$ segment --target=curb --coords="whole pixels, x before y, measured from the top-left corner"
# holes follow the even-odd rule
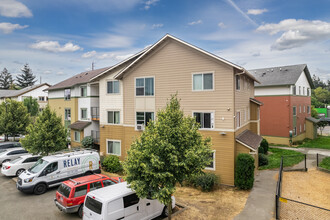
[[[171,217],[173,217],[181,213],[186,209],[188,208],[182,205],[183,204],[176,203],[176,207],[177,205],[180,209],[180,210],[172,214]],[[165,217],[167,218],[163,218],[162,220],[166,220],[169,218]]]

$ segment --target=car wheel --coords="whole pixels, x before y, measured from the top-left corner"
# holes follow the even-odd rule
[[[162,212],[163,216],[168,217],[169,213],[169,211],[167,207],[166,205],[163,210],[163,214]]]
[[[37,185],[36,185],[34,189],[34,194],[39,195],[40,195],[46,192],[47,188],[47,186],[45,184],[41,183]]]
[[[79,208],[78,213],[78,215],[81,219],[83,216],[83,203]]]
[[[3,163],[5,163],[10,161],[11,160],[7,159],[2,162]]]
[[[26,170],[24,169],[19,169],[18,171],[17,169],[16,176],[18,176]]]

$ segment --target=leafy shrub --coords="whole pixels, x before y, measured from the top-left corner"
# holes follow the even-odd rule
[[[116,173],[122,171],[122,169],[123,169],[118,156],[112,155],[110,155],[106,157],[105,158],[103,161],[103,166],[106,172]]]
[[[260,154],[264,154],[264,148],[260,145],[258,149],[258,153]]]
[[[90,136],[86,136],[86,138],[85,136],[81,142],[82,146],[82,147],[87,148],[93,148],[94,146],[94,141],[92,137]]]
[[[268,164],[268,157],[264,154],[259,154],[258,158],[258,162],[259,166],[269,165]]]
[[[192,177],[188,180],[188,185],[190,185],[196,188],[200,188],[203,192],[208,192],[213,190],[215,186],[219,184],[219,177],[216,175],[212,173],[202,173],[201,175],[197,175]]]
[[[267,140],[265,139],[263,139],[261,143],[259,148],[263,148],[263,153],[266,154],[268,153],[269,145]]]
[[[255,169],[254,162],[254,158],[251,156],[247,154],[239,154],[237,157],[236,163],[235,176],[235,185],[241,189],[248,190],[246,189],[250,189],[253,187],[254,179],[254,167]]]

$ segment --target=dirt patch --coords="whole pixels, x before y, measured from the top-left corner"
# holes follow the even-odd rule
[[[319,171],[315,169],[312,169],[307,172],[283,172],[282,187],[282,196],[289,199],[295,200],[328,209],[330,209],[330,174]],[[297,203],[288,201],[287,203],[281,203],[281,219],[330,219],[330,212]]]
[[[246,191],[238,190],[232,187],[221,186],[220,188],[212,192],[206,193],[196,189],[188,187],[177,187],[177,190],[175,194],[176,200],[178,202],[186,207],[184,211],[173,218],[175,220],[187,219],[204,220],[211,220],[232,219],[243,210],[247,199],[250,192]]]

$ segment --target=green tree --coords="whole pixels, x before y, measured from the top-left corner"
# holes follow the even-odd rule
[[[322,133],[324,129],[328,124],[328,122],[326,121],[319,121],[317,124],[317,128],[319,129],[321,134],[320,134],[322,137]]]
[[[57,116],[55,112],[50,110],[48,105],[41,114],[37,118],[35,124],[30,124],[27,128],[28,135],[23,139],[21,140],[22,146],[26,149],[31,153],[44,155],[48,155],[50,153],[65,149],[67,142],[67,132],[66,128],[62,125],[61,118]]]
[[[26,106],[28,111],[31,116],[36,116],[38,114],[39,110],[39,105],[36,98],[32,98],[31,96],[26,98],[25,98],[23,102],[24,106]]]
[[[172,206],[171,207],[172,200],[171,196],[176,190],[176,183],[180,183],[194,175],[200,174],[205,167],[212,162],[211,156],[212,152],[210,148],[211,144],[210,138],[203,139],[201,134],[198,131],[199,125],[193,117],[185,116],[180,107],[180,102],[175,94],[170,100],[166,107],[157,113],[157,120],[149,122],[141,136],[132,143],[131,148],[128,152],[128,157],[124,164],[124,168],[127,175],[126,180],[139,197],[144,198],[149,197],[157,199],[168,207],[169,213],[169,219],[171,218]]]
[[[329,102],[330,100],[330,92],[326,89],[324,89],[320,87],[319,87],[314,90],[315,97],[319,102],[323,103],[323,105]]]
[[[87,148],[93,148],[94,146],[94,141],[92,137],[90,136],[86,136],[86,138],[85,136],[81,142],[82,146],[82,147]]]
[[[13,83],[12,75],[10,74],[6,68],[4,68],[2,72],[0,74],[0,88],[3,89],[9,89],[11,84]]]
[[[18,84],[21,88],[23,88],[34,85],[37,80],[35,80],[35,76],[32,71],[28,64],[25,64],[23,68],[22,70],[21,68],[22,73],[16,77],[16,80]]]
[[[10,135],[14,137],[14,136],[18,134],[25,134],[26,130],[27,127],[30,121],[28,112],[25,106],[20,102],[14,100],[8,99],[5,100],[5,101],[1,103],[0,108],[0,133],[5,135],[6,141],[9,134]]]
[[[318,112],[316,110],[314,106],[312,106],[311,109],[311,116],[315,118],[318,118]]]

